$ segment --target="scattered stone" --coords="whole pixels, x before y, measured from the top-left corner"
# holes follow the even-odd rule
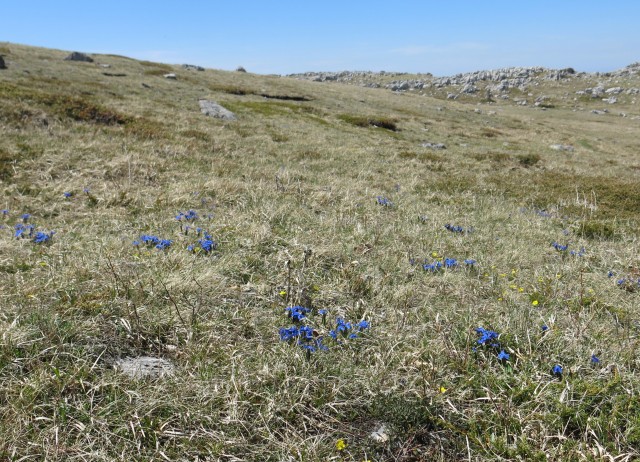
[[[574,147],[571,145],[556,144],[552,144],[551,146],[550,144],[550,148],[557,151],[563,151],[572,152],[574,151]]]
[[[149,89],[152,88],[152,87],[145,83],[141,83],[142,87]]]
[[[595,109],[590,112],[597,115],[603,115],[609,112],[607,111],[609,110],[597,110]]]
[[[205,71],[205,69],[203,67],[195,65],[187,64],[183,64],[182,67],[183,69],[190,70],[201,71]]]
[[[605,93],[611,95],[615,95],[619,94],[623,92],[623,88],[619,87],[613,87],[606,90]]]
[[[113,77],[124,77],[128,74],[122,73],[115,73],[103,72],[102,74],[106,76]]]
[[[617,103],[618,100],[617,99],[615,96],[612,96],[608,98],[603,98],[602,101],[607,103],[609,104],[613,104]]]
[[[5,69],[7,68],[5,62],[2,55],[1,57],[0,55],[0,69]]]
[[[245,73],[247,72],[245,68],[243,66],[239,66],[236,68],[236,72],[241,72]]]
[[[213,101],[204,99],[200,99],[199,103],[202,113],[208,116],[219,118],[225,120],[235,120],[237,119],[236,115],[227,109],[217,103]]]
[[[65,60],[70,61],[90,62],[93,62],[94,60],[86,54],[78,52],[73,52],[63,59]]]
[[[453,100],[457,99],[457,95],[454,93],[448,93],[447,95],[447,99],[451,99]]]
[[[442,143],[436,143],[426,142],[421,144],[422,147],[428,148],[436,150],[441,150],[446,149],[446,145]]]
[[[389,439],[388,431],[386,427],[386,425],[382,424],[378,429],[374,431],[370,434],[370,438],[379,443],[386,443]]]
[[[167,73],[169,74],[164,74],[164,78],[173,80],[177,80],[177,77],[175,73]]]
[[[164,359],[151,357],[141,356],[143,357],[119,359],[116,363],[116,367],[123,373],[133,379],[158,378],[172,375],[175,369],[172,363]]]
[[[103,68],[109,68],[112,66],[109,64],[100,64],[99,66]]]
[[[468,94],[472,94],[477,92],[478,91],[477,87],[470,83],[465,85],[464,86],[461,91],[463,93]]]

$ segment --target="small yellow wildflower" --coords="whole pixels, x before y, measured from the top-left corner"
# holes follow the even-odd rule
[[[438,257],[438,253],[436,252],[432,252],[432,256],[433,258],[437,258]]]
[[[499,276],[502,277],[506,277],[507,276],[506,273],[500,273]]]
[[[339,452],[340,451],[344,450],[347,446],[346,441],[345,443],[344,439],[338,439],[336,442],[336,448]]]
[[[538,300],[533,300],[532,303],[533,306],[537,306],[539,304]]]
[[[518,287],[514,284],[511,284],[509,287],[512,289],[516,289]]]
[[[524,292],[524,288],[520,287],[519,289],[518,287],[518,291],[521,293]]]
[[[448,390],[443,386],[441,386],[439,390],[441,394],[443,394]]]
[[[279,295],[283,297],[287,295],[287,292],[285,290],[281,290],[279,293]]]

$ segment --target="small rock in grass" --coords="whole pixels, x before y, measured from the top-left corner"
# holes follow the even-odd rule
[[[442,143],[436,143],[426,142],[421,144],[422,147],[428,148],[436,150],[441,150],[446,149],[446,145]]]
[[[143,357],[119,359],[116,363],[116,367],[126,375],[133,379],[156,378],[173,375],[175,369],[172,363],[164,359],[151,357],[141,356]]]
[[[164,74],[164,78],[173,80],[177,80],[177,77],[175,73],[167,73],[169,74]]]
[[[556,144],[552,144],[551,146],[550,144],[550,148],[557,151],[565,151],[572,152],[574,151],[574,147],[571,145]]]

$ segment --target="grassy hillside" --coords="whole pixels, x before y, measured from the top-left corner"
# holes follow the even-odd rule
[[[640,363],[638,339],[640,302],[639,209],[640,200],[639,107],[634,95],[623,95],[607,115],[590,113],[604,106],[598,99],[571,97],[585,82],[544,82],[534,90],[554,101],[545,108],[466,97],[455,101],[377,89],[206,69],[202,72],[110,55],[93,55],[95,63],[63,61],[66,52],[3,43],[0,48],[9,69],[0,70],[0,394],[0,460],[258,460],[262,461],[575,460],[633,460],[640,445]],[[165,359],[174,371],[159,378],[134,378],[122,373],[121,360],[143,356]],[[213,99],[237,115],[238,121],[223,121],[202,115],[198,105],[199,98]],[[640,87],[636,76],[618,82],[619,86]],[[553,151],[551,144],[572,145],[573,151]],[[440,151],[421,146],[425,142],[446,144]]]

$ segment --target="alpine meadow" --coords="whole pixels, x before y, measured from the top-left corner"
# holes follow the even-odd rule
[[[362,72],[268,75],[157,63],[108,54],[79,54],[0,42],[0,320],[0,459],[20,461],[483,461],[628,461],[640,459],[640,62],[608,73],[583,73],[578,69],[512,68],[451,76]]]

